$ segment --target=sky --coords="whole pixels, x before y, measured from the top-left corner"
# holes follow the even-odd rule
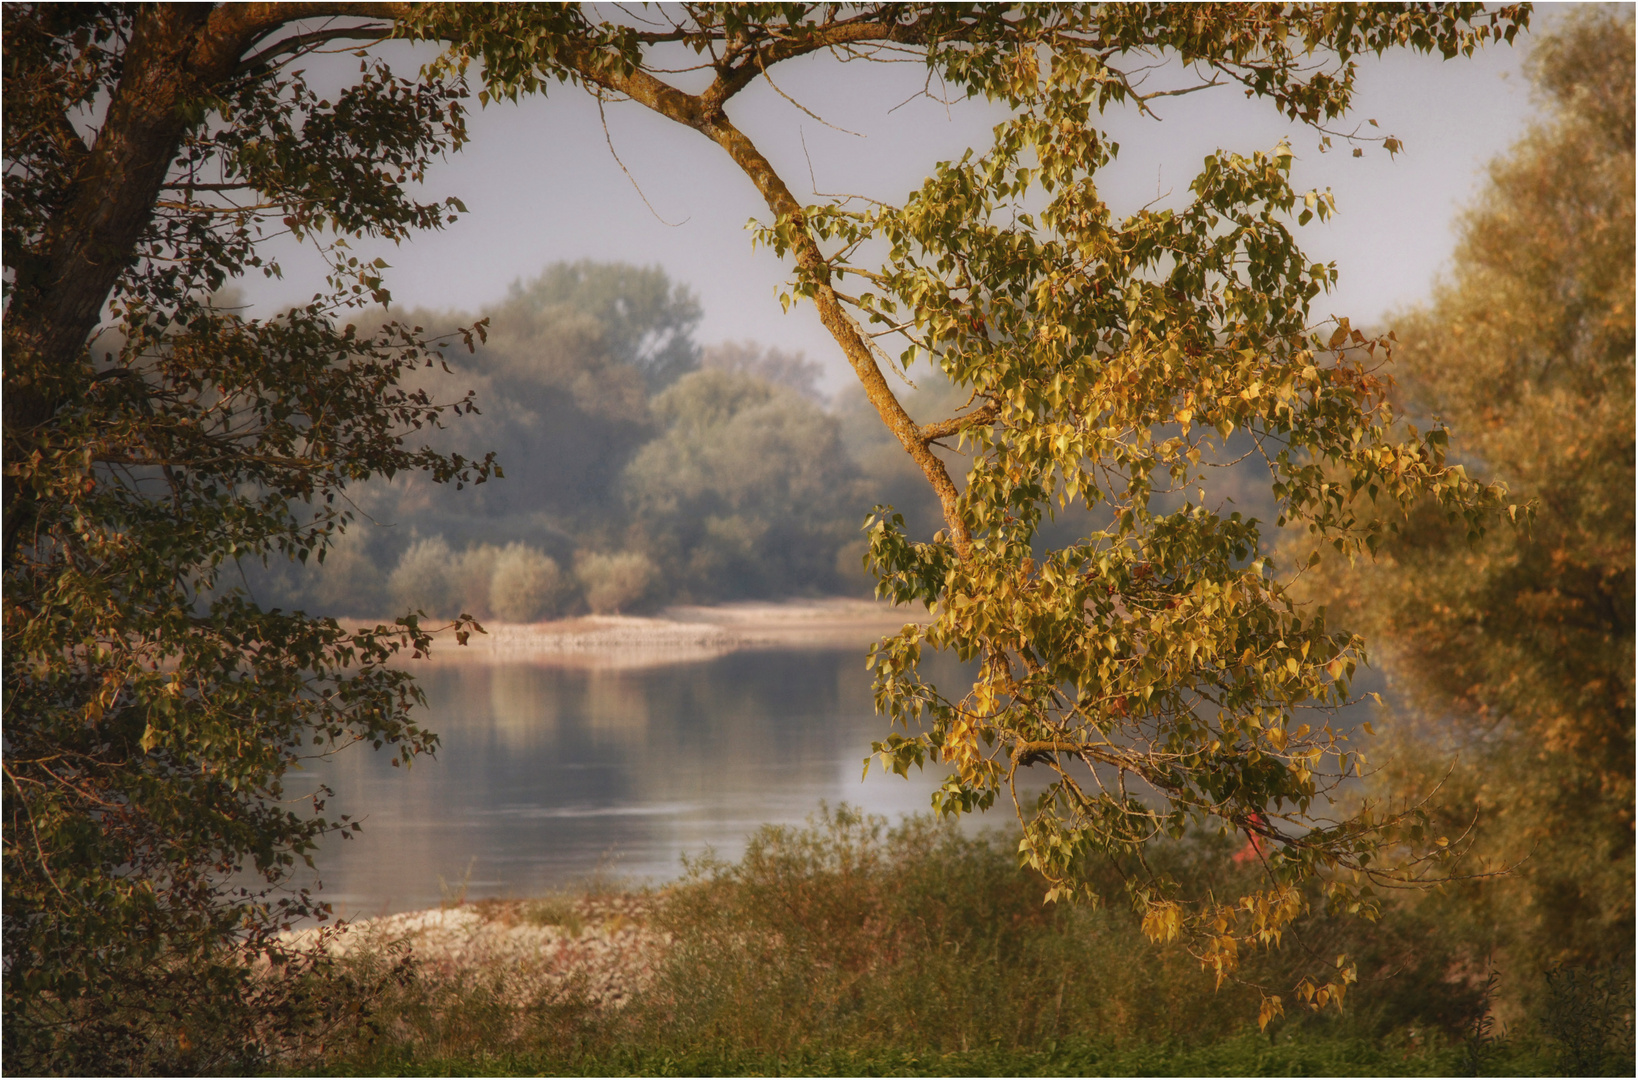
[[[554,86],[548,97],[471,108],[469,145],[430,171],[424,195],[457,195],[470,210],[452,227],[379,252],[393,266],[386,278],[397,306],[475,311],[503,297],[509,285],[559,260],[588,259],[658,265],[699,297],[704,313],[697,340],[752,339],[807,354],[825,365],[830,390],[848,377],[840,354],[809,305],[783,312],[777,297],[790,269],[766,249],[753,249],[746,222],[769,215],[750,182],[715,144],[631,102],[609,103],[600,117],[596,101],[575,87]],[[1454,248],[1456,215],[1479,191],[1486,164],[1521,137],[1532,110],[1522,66],[1529,38],[1512,47],[1496,46],[1456,60],[1403,53],[1361,63],[1355,109],[1346,127],[1399,137],[1405,149],[1392,157],[1376,145],[1356,159],[1343,142],[1321,154],[1316,132],[1283,122],[1272,106],[1228,87],[1156,102],[1157,121],[1126,110],[1105,115],[1104,127],[1122,148],[1115,163],[1099,175],[1100,191],[1117,215],[1158,199],[1178,206],[1203,158],[1218,149],[1242,153],[1271,149],[1285,136],[1296,152],[1293,186],[1333,191],[1340,214],[1297,233],[1309,257],[1339,265],[1339,289],[1317,301],[1316,315],[1347,315],[1356,325],[1383,326],[1386,316],[1423,300]],[[927,71],[921,64],[849,64],[814,55],[773,68],[777,89],[761,78],[728,105],[729,117],[763,150],[799,198],[815,201],[812,192],[848,192],[899,202],[937,163],[989,145],[989,129],[1003,114],[986,102],[941,103],[922,95]],[[287,251],[283,284],[245,283],[258,308],[308,299],[315,264]]]

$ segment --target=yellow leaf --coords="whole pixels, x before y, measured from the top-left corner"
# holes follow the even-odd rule
[[[1175,939],[1180,934],[1182,923],[1182,913],[1178,905],[1170,903],[1153,904],[1144,916],[1142,924],[1143,933],[1155,943],[1164,943]]]

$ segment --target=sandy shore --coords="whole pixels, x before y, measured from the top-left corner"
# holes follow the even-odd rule
[[[741,649],[795,647],[858,647],[861,651],[885,635],[898,631],[905,623],[924,621],[925,613],[918,608],[897,608],[878,601],[844,598],[756,601],[710,606],[677,606],[653,616],[593,616],[529,624],[484,622],[485,634],[473,634],[465,646],[458,645],[451,631],[437,633],[430,658],[412,663],[528,663],[580,667],[636,667],[713,659]]]

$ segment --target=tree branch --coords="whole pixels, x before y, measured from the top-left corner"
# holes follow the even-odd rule
[[[847,315],[831,282],[831,268],[806,226],[804,210],[766,158],[718,107],[709,106],[705,97],[690,96],[640,68],[626,72],[606,54],[582,49],[565,51],[564,60],[585,80],[622,94],[664,116],[699,131],[722,147],[754,184],[776,216],[791,223],[790,239],[798,267],[812,283],[814,301],[824,325],[843,350],[878,414],[935,489],[958,556],[965,559],[970,552],[971,534],[960,512],[959,493],[942,460],[929,448],[929,442],[888,385],[863,335]]]
[[[356,40],[364,42],[374,42],[382,40],[391,35],[394,26],[390,23],[384,26],[357,26],[318,31],[280,39],[262,51],[241,62],[235,70],[235,75],[241,75],[254,71],[280,56],[295,54],[335,41],[344,40]]]
[[[998,403],[991,401],[968,414],[921,426],[920,430],[923,441],[928,443],[955,435],[974,427],[987,426],[995,420],[1000,411]]]

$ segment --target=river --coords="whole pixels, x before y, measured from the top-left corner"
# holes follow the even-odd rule
[[[527,897],[599,880],[635,885],[664,883],[684,872],[683,857],[711,852],[735,860],[759,825],[802,822],[822,804],[846,802],[892,819],[924,811],[944,772],[938,765],[904,779],[873,768],[862,780],[863,761],[889,728],[873,707],[866,644],[895,621],[895,611],[839,602],[677,610],[686,621],[602,619],[565,627],[548,650],[531,628],[496,629],[484,647],[465,654],[447,642],[434,650],[444,660],[413,667],[428,700],[423,720],[443,739],[436,757],[395,769],[391,754],[352,746],[289,777],[286,794],[294,798],[324,782],[336,792],[325,812],[352,815],[364,824],[356,839],[326,838],[315,858],[323,896],[346,918],[421,909],[460,899]],[[923,655],[922,673],[936,685],[956,689],[970,684],[972,673],[947,654]],[[1012,826],[1011,813],[999,810],[964,821],[967,828]],[[1371,715],[1362,703],[1336,719],[1345,729]],[[1384,689],[1379,678],[1364,670],[1355,691]]]
[[[353,746],[291,778],[292,794],[320,779],[335,790],[326,812],[354,814],[364,822],[357,839],[327,838],[316,858],[324,895],[342,916],[360,917],[435,906],[446,900],[528,896],[582,885],[594,878],[657,884],[680,875],[683,855],[711,850],[734,859],[760,824],[800,822],[823,802],[855,804],[890,817],[926,810],[941,770],[899,779],[874,767],[862,782],[863,760],[888,728],[874,712],[864,647],[748,649],[709,658],[625,666],[572,666],[528,661],[452,663],[417,670],[428,700],[426,721],[443,739],[437,758],[394,769],[390,754]],[[923,662],[926,675],[953,685],[962,672],[951,658],[930,656]]]

